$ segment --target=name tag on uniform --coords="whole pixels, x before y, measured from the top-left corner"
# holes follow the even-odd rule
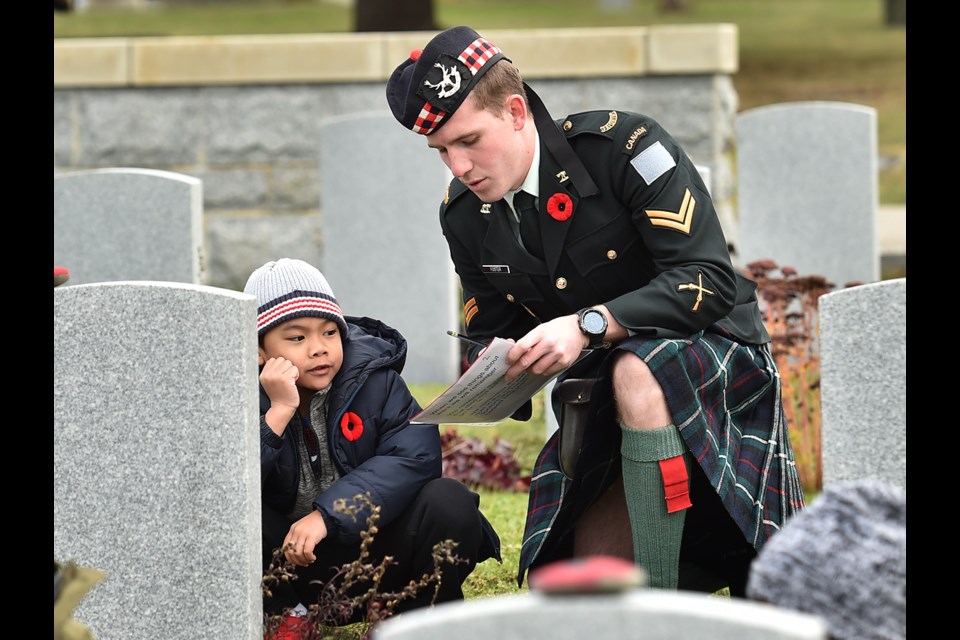
[[[507,265],[481,265],[482,271],[485,273],[503,273],[510,274],[510,267]]]
[[[659,141],[658,141],[641,152],[631,160],[631,164],[641,176],[648,186],[669,170],[677,165],[670,154]]]

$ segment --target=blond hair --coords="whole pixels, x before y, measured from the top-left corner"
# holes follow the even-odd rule
[[[530,106],[519,70],[509,60],[500,60],[479,79],[471,92],[476,108],[490,111],[499,118],[504,108],[505,99],[510,95],[517,94],[522,95],[529,114]]]

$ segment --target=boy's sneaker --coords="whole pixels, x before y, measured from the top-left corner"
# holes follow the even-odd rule
[[[286,613],[283,616],[275,632],[271,634],[268,630],[264,637],[267,640],[299,640],[303,638],[307,635],[308,621],[305,616],[296,616]]]

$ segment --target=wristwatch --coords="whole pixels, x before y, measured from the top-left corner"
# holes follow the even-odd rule
[[[608,322],[604,314],[596,308],[588,307],[578,311],[578,325],[581,332],[589,338],[589,348],[597,347],[603,343],[605,334],[608,327]]]

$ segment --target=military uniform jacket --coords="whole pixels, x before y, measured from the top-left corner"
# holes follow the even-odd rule
[[[517,339],[541,322],[593,305],[605,304],[617,321],[635,334],[653,337],[685,337],[717,323],[742,342],[758,344],[770,341],[757,305],[756,284],[733,267],[726,242],[714,205],[696,168],[676,141],[655,120],[640,114],[618,111],[590,111],[569,116],[558,124],[600,191],[583,198],[564,169],[541,142],[539,177],[539,212],[544,261],[532,256],[518,242],[507,217],[512,214],[505,200],[484,204],[457,179],[452,180],[440,210],[440,224],[463,289],[464,315],[468,334],[483,341],[496,336]]]
[[[697,339],[680,357],[671,357],[665,347],[656,369],[669,367],[679,381],[689,354],[731,340],[744,346],[733,361],[701,360],[701,373],[724,370],[708,394],[727,398],[727,384],[750,397],[751,410],[735,420],[698,410],[696,398],[675,398],[670,411],[680,411],[686,425],[681,434],[715,489],[747,540],[757,548],[803,501],[782,414],[779,384],[756,297],[756,284],[733,267],[717,213],[697,169],[675,140],[653,119],[636,113],[595,111],[572,115],[558,123],[568,150],[540,137],[539,206],[543,261],[521,248],[508,218],[511,214],[505,202],[483,203],[458,180],[452,182],[440,214],[441,226],[463,288],[464,314],[468,334],[483,341],[496,336],[518,339],[541,322],[604,303],[619,323],[646,342]],[[518,574],[518,586],[529,567],[565,556],[569,530],[584,507],[612,476],[600,470],[613,468],[620,446],[597,435],[588,460],[581,458],[577,468],[591,467],[569,482],[560,472],[555,433],[542,449],[534,469]],[[600,350],[560,376],[603,376],[606,350]],[[588,430],[589,434],[619,433],[607,410]],[[710,443],[723,434],[724,461]],[[737,483],[743,481],[757,499],[745,499]],[[549,149],[555,148],[574,170],[563,166]],[[512,416],[517,419],[529,418],[530,404]],[[595,184],[589,184],[575,164],[577,158]],[[765,365],[766,375],[751,376],[752,371]]]

